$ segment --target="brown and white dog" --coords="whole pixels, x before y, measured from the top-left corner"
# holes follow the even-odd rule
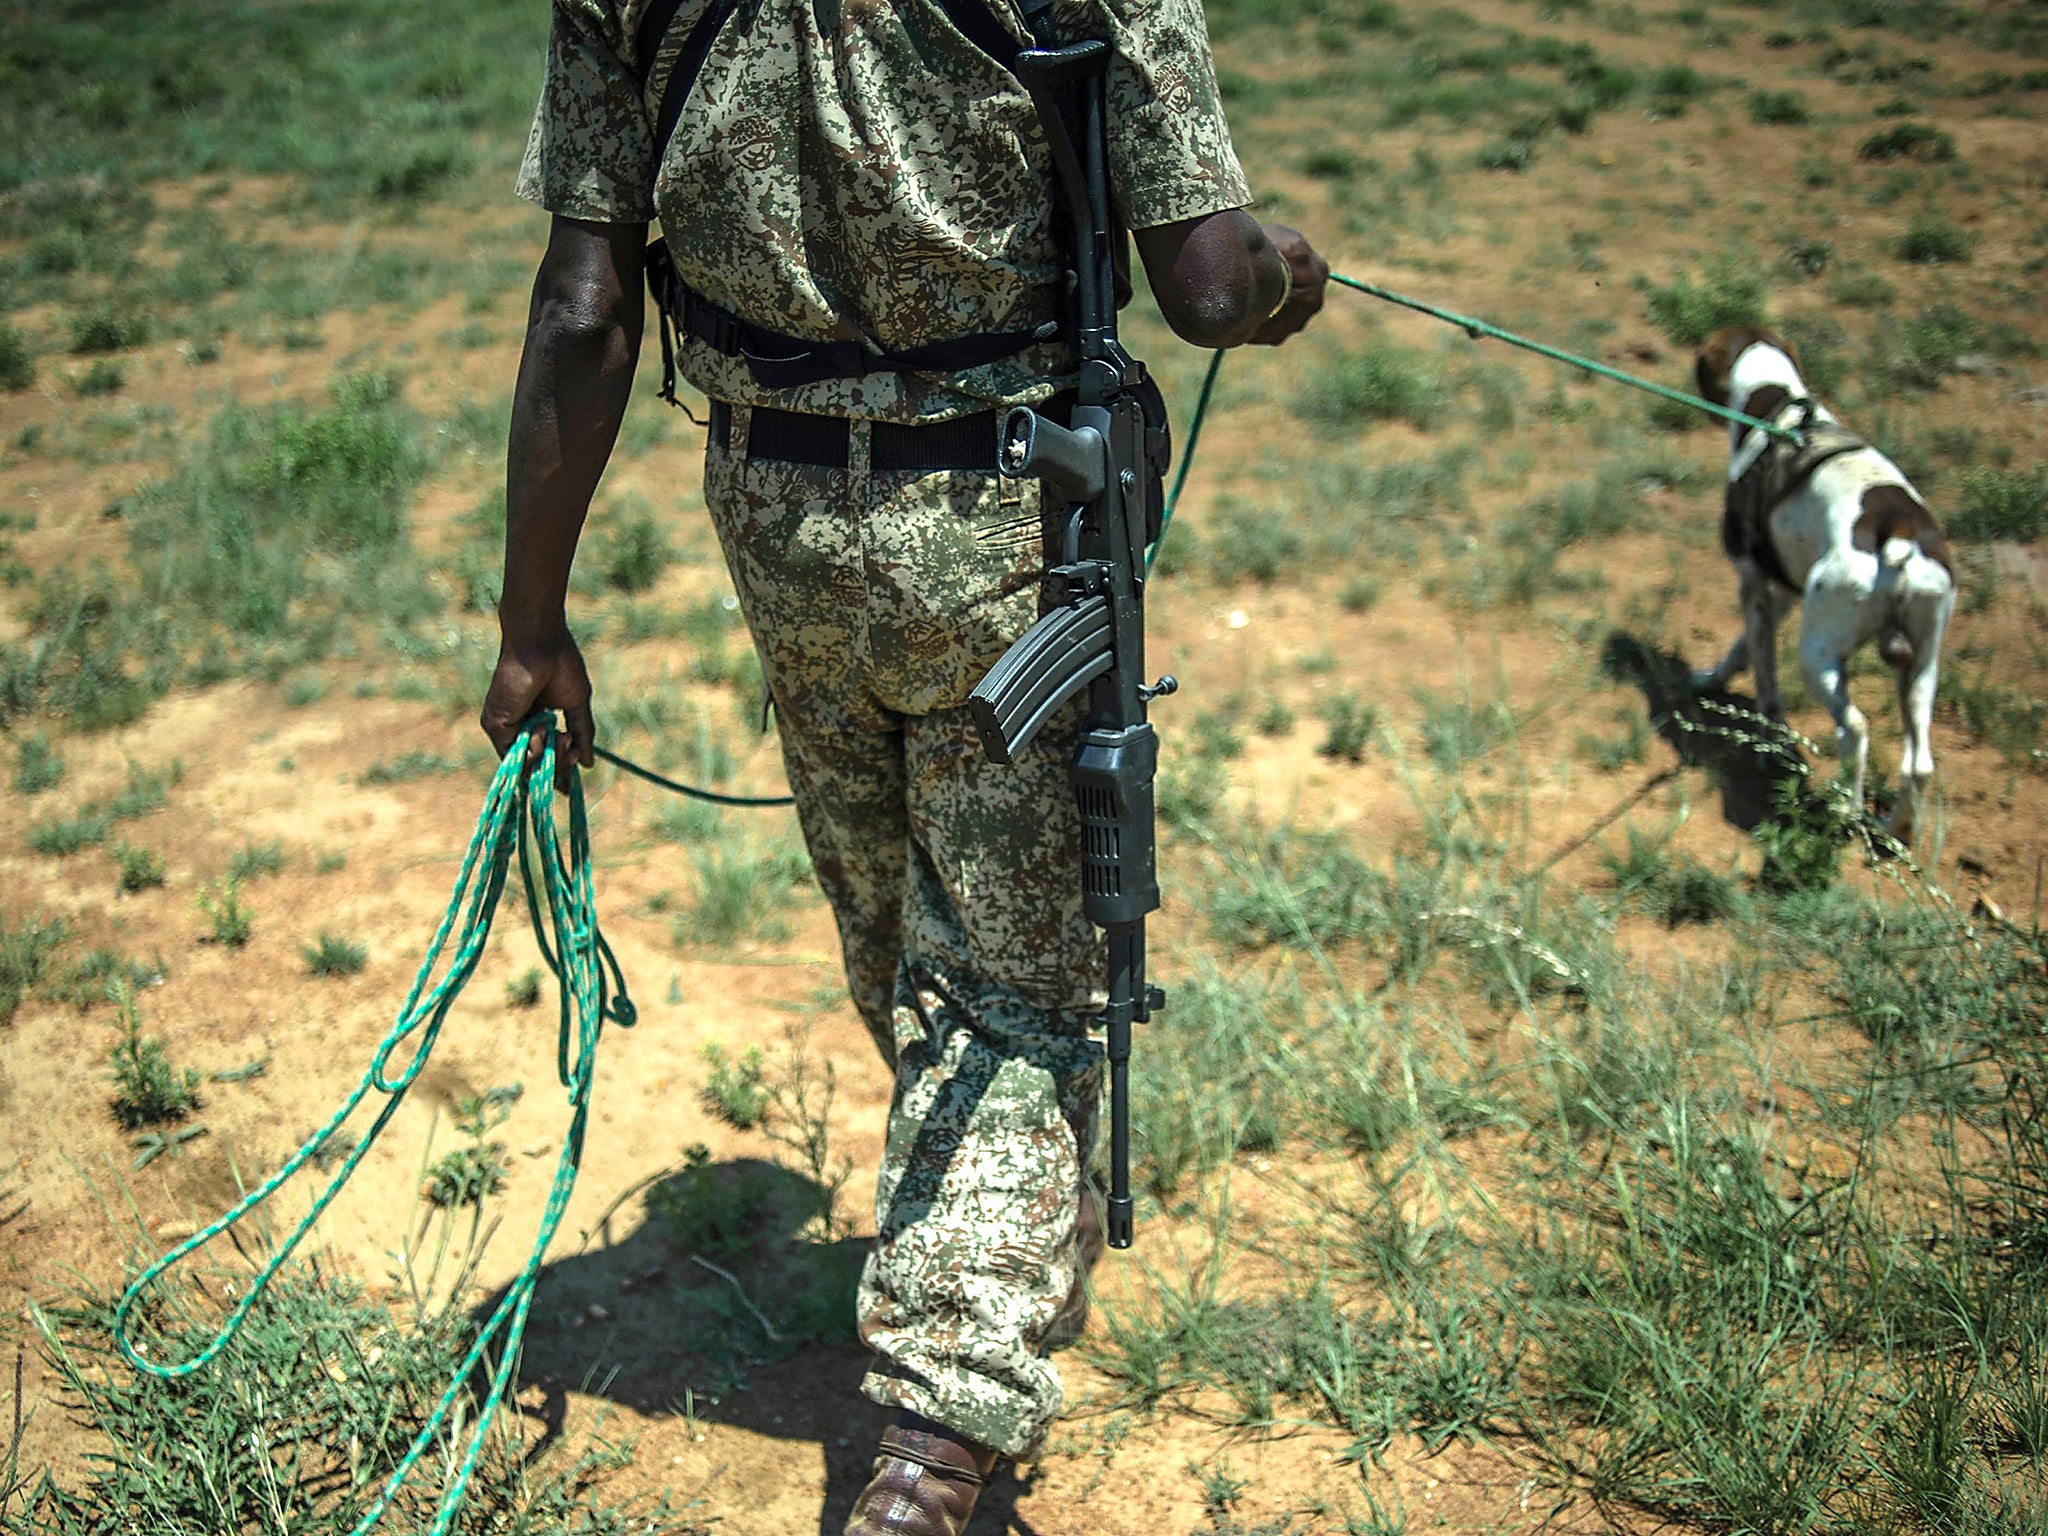
[[[1884,454],[1851,438],[1805,388],[1793,346],[1760,327],[1735,327],[1717,332],[1698,357],[1695,373],[1702,396],[1764,420],[1812,429],[1809,446],[1800,452],[1777,448],[1764,433],[1733,422],[1723,544],[1738,569],[1744,628],[1716,668],[1694,676],[1695,687],[1720,687],[1745,668],[1754,668],[1758,709],[1769,718],[1782,719],[1776,652],[1777,627],[1796,599],[1801,603],[1799,659],[1808,686],[1837,723],[1837,747],[1861,806],[1868,749],[1868,721],[1847,696],[1846,675],[1850,653],[1873,639],[1896,676],[1905,732],[1898,792],[1887,826],[1893,836],[1906,839],[1933,773],[1930,733],[1941,643],[1957,597],[1948,547],[1937,522],[1901,471]],[[1770,452],[1781,455],[1776,466],[1757,462]]]

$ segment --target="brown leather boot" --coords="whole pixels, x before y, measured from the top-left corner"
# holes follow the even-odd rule
[[[961,1536],[996,1460],[996,1452],[907,1410],[882,1434],[872,1479],[857,1499],[843,1536]]]
[[[1047,1353],[1067,1347],[1079,1339],[1085,1328],[1089,1314],[1088,1281],[1107,1245],[1095,1198],[1085,1190],[1080,1198],[1077,1216],[1080,1254],[1075,1279],[1069,1293],[1048,1329],[1041,1348]]]

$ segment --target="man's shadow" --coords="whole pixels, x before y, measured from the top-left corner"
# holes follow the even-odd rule
[[[536,1455],[563,1435],[571,1389],[655,1418],[688,1418],[816,1447],[826,1476],[818,1536],[838,1536],[871,1472],[876,1443],[891,1414],[860,1394],[869,1356],[854,1334],[855,1288],[868,1239],[821,1241],[804,1234],[823,1194],[814,1181],[771,1162],[743,1159],[683,1164],[617,1205],[581,1248],[544,1264],[535,1293],[514,1390],[529,1431],[528,1455]],[[979,1536],[1032,1531],[1014,1507],[1026,1484],[1008,1467],[992,1478],[969,1529]],[[711,1507],[753,1499],[756,1491],[719,1480],[701,1492]],[[481,1324],[505,1293],[487,1295],[472,1314]]]
[[[1633,635],[1616,631],[1604,644],[1600,666],[1608,676],[1641,689],[1651,724],[1687,766],[1703,768],[1721,795],[1723,819],[1746,833],[1781,817],[1805,779],[1803,753],[1789,731],[1759,715],[1753,698],[1719,689],[1694,689],[1685,659]]]

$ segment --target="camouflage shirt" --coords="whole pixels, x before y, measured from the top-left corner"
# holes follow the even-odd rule
[[[1065,261],[1053,222],[1050,156],[1029,98],[1010,74],[961,34],[933,0],[747,0],[715,37],[669,144],[653,144],[662,87],[708,0],[684,0],[648,71],[636,56],[636,30],[651,0],[557,0],[543,87],[517,190],[554,214],[608,223],[659,219],[683,281],[717,304],[773,331],[820,340],[860,338],[873,349],[899,351],[974,334],[1028,330],[1058,314]],[[1223,116],[1200,0],[1058,0],[1053,17],[1062,37],[1104,37],[1116,50],[1108,82],[1111,173],[1118,214],[1133,229],[1172,223],[1250,202]],[[765,392],[742,363],[687,340],[680,365],[689,382],[715,398],[801,410],[899,420],[931,419],[1040,397],[1073,360],[1057,342],[955,376],[886,373]],[[1029,36],[1004,0],[985,0],[1022,43]]]

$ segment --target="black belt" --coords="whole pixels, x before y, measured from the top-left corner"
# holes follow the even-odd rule
[[[957,470],[996,474],[999,425],[1003,412],[991,410],[927,424],[871,423],[869,455],[871,472],[933,472]],[[844,470],[849,462],[850,421],[842,417],[788,412],[757,406],[749,414],[748,460],[768,460]],[[730,446],[732,408],[727,402],[711,401],[711,436],[720,447]]]

